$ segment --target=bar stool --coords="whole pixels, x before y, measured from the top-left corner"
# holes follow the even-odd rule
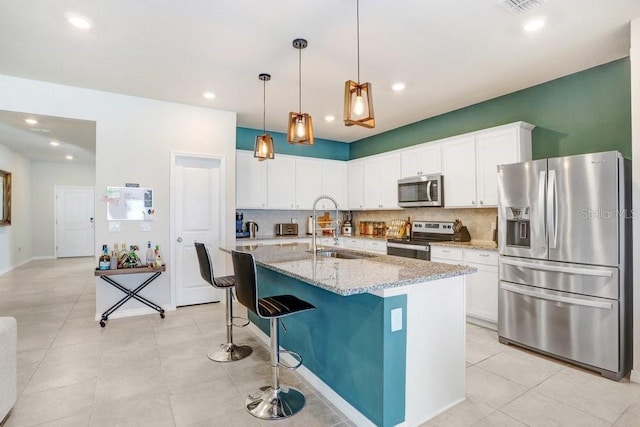
[[[235,276],[227,276],[215,278],[213,272],[213,266],[208,249],[203,243],[195,242],[195,246],[200,268],[200,273],[203,279],[216,288],[225,290],[226,304],[226,316],[227,344],[220,344],[220,349],[216,351],[210,351],[207,355],[209,359],[219,362],[227,362],[240,360],[245,358],[252,353],[252,347],[245,345],[239,346],[233,343],[232,330],[233,326],[242,327],[248,325],[249,321],[243,318],[247,323],[240,325],[233,324],[233,313],[232,309],[233,295],[232,290],[235,285]]]
[[[238,301],[258,316],[270,320],[270,343],[272,382],[271,386],[263,386],[255,393],[249,394],[245,402],[248,412],[258,418],[269,420],[276,420],[290,417],[302,409],[305,404],[305,397],[299,390],[287,385],[279,384],[279,366],[292,370],[302,365],[302,357],[297,353],[285,350],[281,351],[292,355],[299,362],[293,367],[280,362],[279,337],[279,319],[296,313],[316,309],[313,305],[292,295],[279,295],[262,298],[258,298],[258,288],[255,259],[251,253],[232,250],[232,257],[236,279],[236,290]]]

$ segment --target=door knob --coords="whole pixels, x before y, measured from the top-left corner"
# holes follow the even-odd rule
[[[181,242],[184,240],[180,237],[179,236],[176,240],[178,241],[176,242]]]

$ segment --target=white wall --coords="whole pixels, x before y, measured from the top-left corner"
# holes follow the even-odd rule
[[[0,109],[96,121],[96,249],[100,248],[103,243],[110,244],[124,241],[141,245],[148,240],[160,245],[166,255],[170,254],[170,150],[184,152],[225,156],[226,198],[223,235],[227,246],[234,243],[235,199],[235,151],[236,117],[234,113],[165,102],[0,75]],[[122,185],[128,182],[134,182],[154,189],[155,214],[151,232],[140,232],[136,221],[122,221],[121,233],[109,233],[105,207],[99,197],[107,186]],[[162,306],[169,306],[172,299],[171,264],[166,272],[148,288],[147,297]],[[109,298],[119,295],[96,278],[98,300],[108,294]],[[98,301],[97,312],[101,311],[104,301]]]
[[[640,212],[640,159],[640,17],[631,22],[631,47],[630,51],[631,73],[632,122],[632,155],[633,207],[636,212]],[[636,219],[633,223],[633,264],[635,268],[633,281],[634,295],[634,358],[632,376],[632,380],[640,383],[640,266],[640,231],[640,221]]]
[[[32,213],[30,191],[30,172],[31,166],[29,160],[0,143],[0,169],[12,173],[11,219],[11,226],[0,227],[0,274],[10,270],[30,260],[32,256],[31,238],[32,234],[31,223]]]
[[[55,256],[54,225],[54,186],[72,186],[95,187],[95,165],[85,165],[81,164],[32,161],[31,176],[31,202],[37,213],[32,219],[32,257],[37,258],[51,258]]]

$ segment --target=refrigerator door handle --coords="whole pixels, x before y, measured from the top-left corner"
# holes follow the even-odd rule
[[[429,180],[427,182],[427,201],[431,202],[432,201],[431,194],[431,188],[432,182],[433,181]]]
[[[558,212],[557,187],[556,174],[555,170],[549,170],[549,178],[547,196],[547,220],[549,225],[548,229],[549,241],[549,248],[555,249],[557,246],[557,220]]]
[[[535,270],[550,271],[573,274],[585,275],[586,276],[606,277],[610,278],[613,277],[613,272],[609,270],[604,270],[590,269],[575,267],[569,267],[539,264],[523,261],[512,260],[504,258],[501,259],[502,264],[520,267],[530,268]]]
[[[540,171],[540,175],[538,189],[538,211],[537,218],[542,218],[544,222],[542,227],[545,228],[544,235],[548,234],[547,233],[547,224],[544,220],[545,216],[545,198],[546,176],[546,171]]]
[[[576,298],[560,296],[560,295],[545,294],[540,292],[522,289],[508,284],[501,283],[500,285],[501,289],[511,292],[528,296],[540,299],[576,305],[585,306],[610,310],[613,309],[613,303],[601,302]]]

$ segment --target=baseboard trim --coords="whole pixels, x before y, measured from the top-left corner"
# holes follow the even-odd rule
[[[630,381],[636,383],[640,384],[640,371],[632,369],[630,376]]]
[[[375,424],[373,423],[345,400],[312,372],[303,365],[296,371],[306,380],[327,400],[349,418],[352,422],[358,426],[375,427]],[[247,327],[250,331],[268,347],[270,344],[270,337],[266,334],[253,323],[249,323]],[[280,356],[288,363],[294,365],[298,363],[296,359],[285,353]]]

